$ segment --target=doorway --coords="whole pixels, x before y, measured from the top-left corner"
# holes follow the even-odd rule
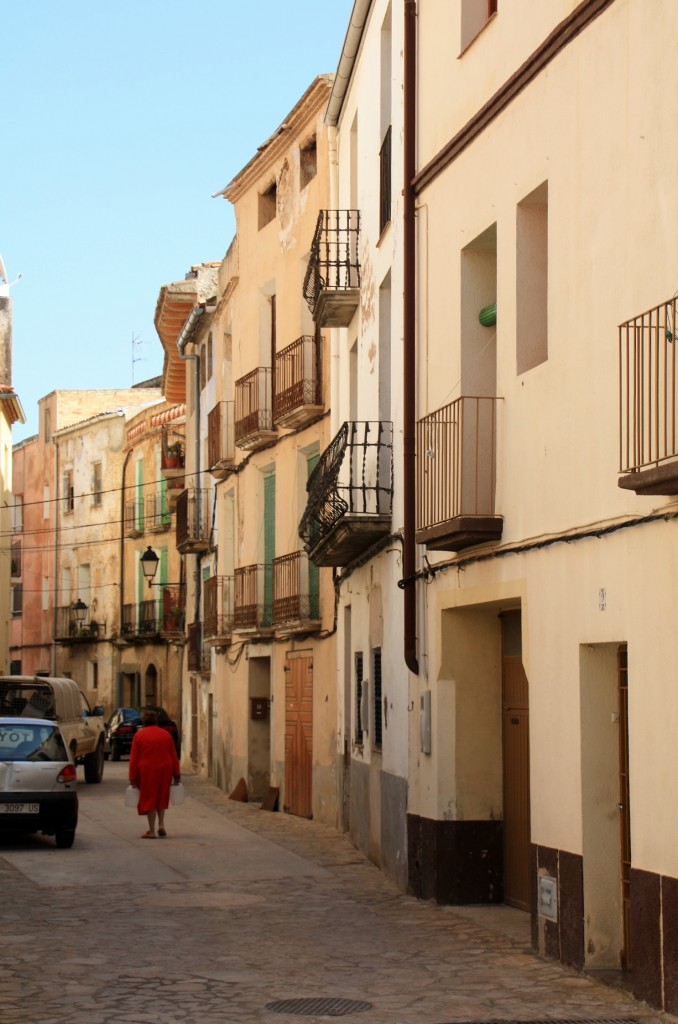
[[[285,669],[285,788],[284,809],[289,813],[312,819],[312,761],[313,739],[313,660],[309,651],[287,653]]]
[[[502,613],[502,691],[503,827],[504,903],[525,911],[530,911],[530,785],[529,762],[529,687],[522,660],[522,635],[520,610]]]

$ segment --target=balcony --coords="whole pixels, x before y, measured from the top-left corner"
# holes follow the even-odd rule
[[[124,535],[128,538],[136,538],[142,536],[144,532],[144,498],[125,499],[124,510]]]
[[[178,496],[185,487],[185,435],[174,431],[163,429],[161,445],[161,470],[166,481],[169,510],[173,512]]]
[[[161,597],[122,606],[121,636],[130,641],[155,641],[179,637],[183,637],[185,625],[184,594],[181,586],[162,586]]]
[[[317,326],[344,327],[349,325],[359,305],[361,280],[359,255],[360,212],[356,210],[322,210],[319,215],[311,247],[311,253],[303,285],[303,294]]]
[[[320,627],[319,600],[319,569],[311,563],[305,553],[299,551],[278,557],[273,560],[272,593],[272,625],[276,628],[316,629]]]
[[[204,675],[209,675],[211,670],[211,649],[204,645],[202,637],[202,624],[199,622],[189,624],[188,629],[188,655],[187,659],[189,671],[194,671],[199,672]]]
[[[619,488],[632,490],[637,494],[670,496],[678,494],[678,396],[676,339],[678,300],[675,297],[619,326]]]
[[[208,413],[208,463],[209,471],[214,478],[218,480],[225,479],[235,466],[235,414],[233,401],[221,401]]]
[[[269,442],[277,436],[277,431],[273,423],[272,386],[272,372],[270,367],[259,367],[235,382],[235,444],[240,448],[246,450],[254,450]]]
[[[82,621],[78,621],[74,605],[70,605],[55,608],[54,641],[64,644],[79,643],[89,643],[107,638],[106,623],[87,617]]]
[[[229,644],[234,627],[235,587],[234,576],[215,576],[205,580],[203,592],[204,598],[204,616],[203,631],[205,640],[215,646]]]
[[[255,564],[235,569],[234,581],[235,587],[234,612],[234,627],[236,631],[259,631],[270,628],[272,616],[272,565]]]
[[[186,489],[178,496],[176,507],[176,547],[181,554],[192,553],[200,553],[209,550],[210,540],[209,491],[200,489]]]
[[[321,415],[323,411],[321,365],[321,337],[303,336],[276,354],[275,367],[275,389],[273,418],[276,426],[295,428],[303,425]]]
[[[145,515],[146,529],[151,532],[163,532],[169,530],[171,523],[171,514],[169,510],[166,492],[159,491],[146,496],[145,501]]]
[[[432,550],[458,551],[470,546],[502,538],[503,518],[495,513],[496,446],[496,412],[498,399],[493,397],[462,397],[419,421],[417,425],[417,518],[416,541]]]
[[[320,459],[307,484],[307,506],[300,523],[299,532],[309,557],[316,566],[344,566],[349,564],[390,533],[393,495],[393,426],[391,422],[345,422]]]

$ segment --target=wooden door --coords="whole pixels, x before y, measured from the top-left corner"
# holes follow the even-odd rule
[[[631,843],[629,764],[628,697],[628,669],[626,645],[622,645],[618,652],[618,701],[619,723],[619,800],[620,822],[620,870],[622,893],[623,932],[622,969],[629,972],[632,966],[631,947],[631,906],[630,891]]]
[[[284,808],[287,812],[306,818],[312,818],[312,759],[313,737],[313,661],[310,655],[288,654],[285,669],[286,687],[285,748],[285,797]]]
[[[507,904],[525,910],[530,910],[530,798],[529,775],[529,718],[528,683],[521,657],[504,655],[502,663],[503,767],[504,804],[504,899]]]

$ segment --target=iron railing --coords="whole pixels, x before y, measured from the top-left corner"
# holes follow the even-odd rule
[[[226,468],[234,463],[235,457],[234,416],[234,401],[219,401],[208,414],[208,466],[210,470]]]
[[[124,511],[124,533],[126,537],[137,537],[142,535],[144,531],[144,498],[134,498],[125,500]]]
[[[183,432],[169,429],[163,429],[161,444],[161,468],[163,471],[168,469],[173,470],[183,469],[185,464],[185,436]]]
[[[235,444],[241,444],[265,432],[274,432],[272,400],[272,369],[266,366],[257,368],[235,382]]]
[[[393,496],[393,424],[389,421],[346,421],[321,457],[307,483],[307,505],[301,520],[299,532],[307,552],[329,534],[344,517],[391,516]]]
[[[183,491],[177,499],[176,512],[176,542],[178,548],[196,546],[200,548],[206,548],[209,543],[210,536],[209,491],[205,489],[195,489],[191,488]]]
[[[270,627],[272,619],[272,564],[255,564],[235,569],[234,580],[235,589],[234,604],[234,625],[236,630],[250,630]]]
[[[175,637],[184,635],[185,625],[185,592],[182,586],[163,585],[160,592],[160,597],[142,601],[137,604],[123,604],[122,611],[121,633],[124,638]]]
[[[168,506],[166,492],[159,491],[147,495],[145,499],[145,517],[146,527],[149,531],[156,532],[167,530],[171,524],[171,515]]]
[[[657,466],[678,456],[678,386],[677,371],[678,297],[673,298],[619,326],[619,472],[624,473]]]
[[[499,399],[495,397],[468,397],[460,398],[421,419],[417,425],[417,529],[425,529],[450,521],[459,516],[494,516],[496,467],[496,410]]]
[[[312,313],[316,312],[322,291],[348,291],[360,288],[359,236],[360,232],[360,210],[320,210],[311,246],[310,258],[303,284],[303,295]]]
[[[230,636],[234,627],[234,613],[235,585],[233,576],[213,576],[205,581],[203,586],[204,604],[204,616],[203,631],[206,639]]]
[[[322,406],[321,354],[321,336],[302,336],[275,355],[275,389],[273,417],[275,423],[289,416],[295,411],[306,406]]]
[[[310,562],[305,552],[297,551],[274,559],[272,565],[272,622],[273,626],[285,623],[319,619],[318,568]]]
[[[81,622],[77,619],[74,605],[69,605],[55,608],[54,640],[87,641],[106,638],[106,623],[86,616],[85,620]]]

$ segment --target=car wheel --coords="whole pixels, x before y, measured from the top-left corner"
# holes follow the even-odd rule
[[[84,759],[84,767],[85,781],[88,783],[99,783],[102,781],[104,768],[104,745],[100,740],[94,753],[86,756]]]
[[[57,848],[64,849],[68,849],[73,846],[75,835],[75,829],[65,829],[56,831],[55,840]]]
[[[121,760],[121,754],[119,746],[117,742],[113,741],[111,743],[111,757],[112,761],[116,762]]]

